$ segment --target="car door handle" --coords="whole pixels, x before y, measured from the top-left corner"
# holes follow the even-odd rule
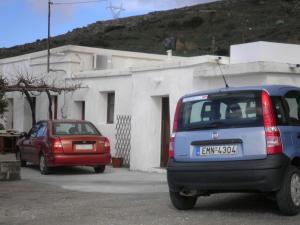
[[[300,133],[297,133],[297,138],[300,139]]]

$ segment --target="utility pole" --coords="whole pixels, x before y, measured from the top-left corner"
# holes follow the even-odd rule
[[[50,70],[50,37],[51,39],[50,35],[51,19],[51,5],[54,4],[50,1],[52,0],[48,0],[48,32],[47,47],[47,71],[49,74]]]
[[[61,2],[57,3],[53,2],[50,0],[48,0],[48,31],[47,48],[47,70],[48,74],[51,70],[50,65],[50,57],[51,33],[51,6],[54,5],[67,5],[80,4],[97,3],[102,2],[107,0],[87,0],[83,1],[65,2]]]

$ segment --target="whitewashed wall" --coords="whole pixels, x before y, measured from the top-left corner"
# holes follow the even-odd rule
[[[111,138],[113,146],[115,141],[114,132],[115,124],[106,124],[106,106],[107,102],[106,98],[107,92],[115,91],[116,102],[115,115],[120,114],[130,114],[130,98],[132,89],[129,80],[130,73],[126,72],[124,77],[123,71],[135,65],[142,65],[146,64],[151,65],[156,62],[165,60],[167,56],[101,49],[68,45],[51,50],[50,67],[53,71],[47,74],[46,69],[47,64],[46,51],[39,52],[0,60],[0,72],[9,78],[13,78],[19,73],[25,74],[26,73],[38,77],[42,77],[48,81],[55,81],[57,86],[64,86],[67,78],[67,84],[74,84],[74,80],[81,83],[85,88],[69,93],[58,96],[58,118],[79,119],[81,112],[79,112],[77,101],[86,101],[86,119],[96,123],[97,127],[106,135]],[[21,131],[28,131],[31,127],[32,122],[30,109],[27,100],[18,93],[8,96],[13,96],[14,108],[13,115],[8,115],[14,119],[14,129]],[[48,119],[49,115],[48,108],[49,103],[46,94],[36,95],[36,121]],[[105,55],[111,57],[111,67],[106,70],[94,70],[94,55]],[[107,74],[107,71],[114,71]],[[124,96],[128,99],[123,100]]]
[[[231,46],[230,53],[230,63],[233,64],[241,63],[260,62],[258,61],[265,62],[276,62],[281,63],[300,64],[299,54],[300,50],[300,45],[268,42],[264,42],[260,41],[261,42],[255,42],[243,44],[235,45]]]
[[[73,118],[79,109],[76,107],[76,103],[73,101],[85,101],[85,105],[86,109],[85,119],[91,121],[99,129],[102,134],[110,139],[112,148],[112,155],[116,154],[115,153],[115,137],[116,129],[115,131],[116,116],[122,114],[131,115],[132,89],[131,75],[113,76],[90,78],[88,74],[76,78],[80,81],[83,87],[87,87],[82,90],[74,93],[69,99],[69,118]],[[113,124],[107,124],[107,92],[115,92],[115,116]]]
[[[177,102],[180,96],[185,94],[185,93],[193,91],[193,68],[173,68],[171,69],[148,71],[138,71],[133,73],[132,115],[132,137],[131,142],[132,146],[131,153],[131,161],[130,165],[132,170],[143,170],[150,171],[160,167],[161,141],[161,101],[162,97],[169,97],[170,101],[170,118],[171,122],[170,127],[172,128],[173,117]]]
[[[162,97],[169,97],[170,103],[170,126],[171,132],[176,105],[179,98],[184,95],[192,92],[224,87],[223,77],[220,75],[224,74],[230,86],[240,86],[274,84],[287,84],[300,86],[300,68],[291,68],[289,63],[295,63],[294,57],[300,58],[300,51],[289,53],[290,46],[282,45],[282,49],[286,53],[279,58],[280,47],[277,43],[273,48],[271,44],[256,43],[232,47],[231,55],[231,65],[229,59],[225,57],[220,60],[215,56],[207,56],[187,58],[174,57],[169,59],[165,56],[89,48],[74,46],[66,46],[55,49],[55,51],[62,54],[53,54],[51,68],[59,71],[51,73],[48,78],[64,83],[66,78],[66,83],[80,82],[83,88],[74,92],[63,94],[58,97],[58,118],[79,119],[82,112],[78,102],[85,101],[85,119],[93,122],[102,133],[110,139],[112,147],[112,154],[115,155],[115,124],[107,124],[107,92],[115,92],[115,123],[117,115],[132,115],[131,163],[131,170],[156,171],[160,165],[161,143],[161,104]],[[34,74],[45,74],[46,64],[45,51],[23,56],[0,60],[0,72],[13,75],[16,68],[26,68]],[[14,129],[21,131],[29,129],[31,124],[31,115],[24,97],[18,93],[10,93],[7,97],[13,99],[13,109]],[[110,55],[112,62],[112,68],[105,70],[93,70],[93,57],[96,54]],[[37,120],[48,119],[48,100],[45,94],[37,96]],[[217,66],[217,61],[222,64]]]

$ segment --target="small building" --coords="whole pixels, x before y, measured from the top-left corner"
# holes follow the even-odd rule
[[[110,138],[113,156],[117,153],[118,147],[123,145],[125,140],[118,140],[119,135],[125,132],[130,141],[126,143],[126,152],[131,170],[156,171],[165,166],[168,156],[168,142],[172,127],[172,123],[178,98],[185,94],[201,90],[224,87],[223,74],[230,86],[239,86],[269,84],[288,84],[300,86],[300,45],[296,45],[264,42],[256,42],[231,46],[230,57],[217,56],[177,57],[170,55],[159,55],[120,51],[69,45],[52,49],[50,61],[51,73],[46,73],[47,52],[43,51],[34,53],[0,60],[0,72],[11,79],[18,73],[27,73],[43,77],[61,84],[80,83],[82,88],[73,92],[59,95],[53,94],[53,113],[55,118],[84,119],[93,122],[102,133]],[[6,116],[6,127],[28,132],[31,126],[31,112],[25,97],[17,93],[8,93],[9,111]],[[46,94],[34,96],[37,120],[48,119],[48,102]],[[126,123],[121,119],[125,117]]]

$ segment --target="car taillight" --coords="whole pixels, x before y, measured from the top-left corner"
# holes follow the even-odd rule
[[[63,153],[63,146],[61,141],[60,138],[52,138],[51,141],[51,145],[52,149],[51,147],[53,153]]]
[[[169,145],[169,158],[174,158],[174,154],[175,138],[178,127],[179,119],[180,110],[182,103],[182,99],[180,99],[177,104],[174,118],[173,127],[173,132],[170,138]]]
[[[263,118],[265,130],[266,144],[267,150],[267,154],[281,154],[283,149],[281,139],[280,132],[277,126],[276,125],[276,120],[272,105],[272,102],[270,97],[266,91],[263,91],[261,96],[262,100],[262,108]]]
[[[177,104],[174,118],[173,127],[173,133],[175,134],[177,131],[178,127],[178,123],[180,110],[182,103],[182,99],[180,99]]]
[[[109,153],[110,151],[110,143],[108,139],[108,138],[105,137],[104,142],[104,148],[105,152]]]
[[[175,139],[175,135],[174,132],[170,138],[169,145],[169,158],[174,158],[174,145]]]

